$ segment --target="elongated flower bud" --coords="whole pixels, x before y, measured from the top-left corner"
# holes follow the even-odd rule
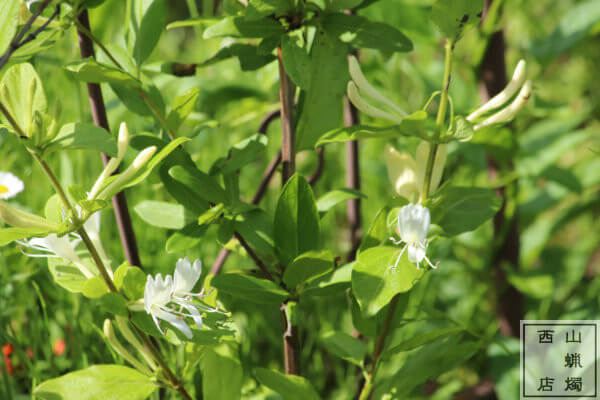
[[[526,77],[526,63],[524,60],[520,60],[515,69],[511,80],[503,90],[468,116],[467,121],[471,122],[482,115],[501,106],[511,99],[523,83]]]
[[[114,350],[137,369],[141,372],[147,375],[152,375],[152,372],[143,364],[132,355],[118,340],[116,336],[110,320],[106,319],[104,322],[103,329],[105,335],[108,342]]]
[[[130,166],[111,183],[102,191],[98,197],[104,199],[117,193],[120,187],[124,185],[135,176],[135,175],[144,165],[150,161],[157,149],[156,146],[152,146],[141,151]]]
[[[156,370],[157,366],[152,357],[147,350],[142,344],[135,334],[131,331],[127,318],[120,316],[116,316],[116,322],[119,329],[124,338],[142,355],[144,359],[151,369]]]
[[[526,81],[516,98],[508,106],[489,117],[480,123],[474,126],[474,130],[477,130],[489,125],[506,122],[512,119],[525,105],[531,96],[532,90],[532,86],[531,81]]]
[[[349,57],[349,71],[352,79],[360,91],[361,91],[366,95],[387,105],[397,112],[402,116],[406,116],[408,114],[403,110],[398,107],[398,106],[388,99],[380,92],[371,85],[365,77],[362,72],[359,64],[355,56]]]
[[[10,225],[21,228],[35,228],[50,231],[58,231],[60,227],[57,223],[54,222],[36,215],[19,210],[9,205],[5,202],[0,200],[0,218]]]
[[[122,122],[120,126],[118,137],[118,156],[119,160],[122,160],[128,147],[130,139],[130,137],[127,126],[125,122]]]
[[[382,118],[399,124],[403,119],[394,115],[379,109],[367,103],[361,96],[359,92],[355,83],[351,81],[347,85],[347,93],[348,97],[357,109],[366,114],[378,118]]]

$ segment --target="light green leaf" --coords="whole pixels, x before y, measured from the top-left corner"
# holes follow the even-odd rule
[[[108,293],[109,290],[106,284],[102,278],[98,276],[94,276],[85,282],[82,288],[82,292],[86,297],[94,299],[99,298]]]
[[[326,193],[317,200],[317,208],[320,213],[325,213],[335,206],[343,202],[351,199],[362,198],[366,198],[366,196],[360,192],[353,189],[344,188],[332,190]]]
[[[324,296],[336,294],[344,291],[350,287],[351,283],[351,275],[354,264],[354,262],[344,265],[325,275],[309,282],[307,284],[301,295],[304,296]]]
[[[200,370],[202,374],[202,398],[206,399],[223,400],[235,400],[241,398],[241,392],[244,374],[242,366],[229,345],[225,344],[217,346],[203,346],[199,351],[198,357]]]
[[[212,279],[211,284],[219,291],[230,295],[234,297],[239,298],[257,303],[268,304],[279,304],[287,298],[288,294],[286,291],[280,288],[273,282],[265,279],[261,279],[246,275],[230,273],[226,274],[219,274]]]
[[[135,41],[133,51],[133,55],[138,66],[141,66],[144,62],[151,54],[159,40],[160,36],[166,25],[167,11],[166,0],[136,0],[131,3],[133,9],[131,13],[132,21],[135,31]]]
[[[36,387],[33,394],[40,400],[95,400],[99,399],[108,400],[144,400],[154,392],[158,387],[151,377],[142,374],[134,369],[118,365],[95,365],[83,370],[69,373],[58,378],[47,380]]]
[[[534,273],[517,272],[510,268],[503,268],[507,274],[507,279],[509,283],[522,293],[530,297],[537,299],[544,299],[551,298],[555,291],[554,279],[552,275],[547,273],[545,274],[536,272]]]
[[[134,88],[141,87],[141,83],[131,75],[119,69],[98,62],[92,58],[89,58],[84,60],[75,62],[67,65],[66,69],[72,72],[75,78],[84,82],[103,83],[121,84],[127,87]]]
[[[396,353],[408,351],[446,337],[463,333],[466,330],[462,327],[451,327],[430,332],[426,332],[406,340],[399,344],[385,351],[385,357],[389,357]]]
[[[287,266],[295,258],[302,253],[320,248],[320,222],[313,192],[305,178],[299,175],[294,175],[288,181],[282,190],[278,201],[273,225],[274,231],[273,235],[281,262]]]
[[[330,332],[324,335],[323,339],[328,351],[343,359],[360,366],[362,365],[367,351],[367,344],[364,342],[354,337],[343,332]]]
[[[365,48],[377,49],[387,52],[407,52],[413,49],[412,42],[401,32],[392,26],[384,23],[377,22],[373,22],[361,16],[339,13],[327,14],[323,20],[323,26],[325,30],[333,36],[339,38],[342,42],[347,43],[358,49]]]
[[[2,17],[0,20],[0,55],[4,54],[8,48],[10,43],[15,35],[17,26],[19,21],[20,0],[3,0],[0,4],[0,14]]]
[[[231,16],[223,19],[205,30],[203,35],[204,39],[227,36],[227,37],[246,38],[262,38],[285,33],[282,25],[275,20],[270,18],[250,19],[238,16]]]
[[[0,228],[0,246],[3,246],[14,241],[39,236],[45,236],[53,231],[37,228],[24,228],[10,227],[8,228]]]
[[[45,150],[48,153],[63,149],[68,150],[95,150],[106,154],[112,157],[116,156],[118,151],[116,141],[111,134],[104,129],[89,123],[68,123],[61,128],[57,136],[48,146]]]
[[[472,187],[455,187],[447,186],[438,192],[428,205],[431,215],[431,222],[440,226],[448,236],[453,236],[474,230],[491,218],[497,213],[502,204],[502,198],[492,189]]]
[[[306,90],[310,88],[310,71],[311,59],[306,50],[306,49],[298,44],[298,38],[295,36],[290,36],[289,34],[281,37],[281,48],[282,60],[285,70],[293,82],[299,87]]]
[[[122,289],[125,295],[131,300],[137,300],[144,297],[144,289],[146,281],[146,275],[139,267],[126,266],[120,274],[119,280],[122,282]],[[115,281],[117,281],[116,273],[115,275]]]
[[[312,149],[320,136],[324,133],[341,125],[343,114],[343,101],[349,76],[347,65],[347,46],[331,35],[324,31],[318,31],[312,45],[310,57],[311,61],[308,75],[310,79],[307,84],[306,93],[299,105],[302,110],[299,117],[297,127],[297,145],[298,151]]]
[[[319,400],[320,398],[318,394],[309,381],[302,377],[294,375],[286,375],[279,372],[263,368],[257,368],[255,371],[256,376],[261,384],[271,389],[281,395],[284,400]]]
[[[166,243],[166,251],[171,254],[176,253],[180,253],[193,247],[199,244],[208,227],[206,226],[198,226],[198,224],[194,222],[189,224],[181,230],[175,233],[169,237]]]
[[[249,163],[254,161],[264,153],[268,139],[266,135],[257,133],[232,146],[228,155],[227,159],[223,158],[215,162],[210,172],[212,176],[217,171],[223,174],[228,174],[233,173]]]
[[[443,35],[451,42],[456,43],[461,37],[468,27],[476,25],[480,22],[483,9],[483,0],[437,0],[433,6],[432,11],[432,20],[438,27]]]
[[[390,229],[387,222],[390,208],[386,206],[379,210],[365,234],[363,235],[361,243],[358,250],[359,253],[373,247],[378,246],[385,242],[390,236]]]
[[[352,273],[352,288],[361,309],[363,313],[369,316],[374,315],[389,303],[396,294],[409,291],[418,281],[424,273],[424,268],[419,269],[409,261],[406,252],[402,256],[396,268],[390,268],[395,265],[402,248],[383,246],[370,248],[360,253]]]
[[[303,284],[319,277],[327,273],[333,269],[334,265],[334,255],[328,250],[318,252],[316,251],[310,251],[300,255],[290,264],[286,268],[283,276],[283,280],[287,287],[291,289],[296,288],[298,285]]]
[[[227,197],[223,188],[218,184],[214,178],[197,169],[185,168],[181,166],[175,166],[169,170],[169,175],[182,184],[201,198],[209,202],[216,203],[227,203]]]
[[[190,114],[194,111],[197,101],[199,97],[200,89],[196,87],[186,91],[181,95],[175,98],[172,109],[167,118],[167,124],[171,130],[176,131]]]
[[[26,134],[30,134],[30,126],[34,112],[44,113],[47,108],[47,102],[45,97],[42,83],[36,71],[32,65],[28,63],[23,63],[12,66],[8,69],[2,78],[0,85],[0,98],[5,106],[6,105],[19,126]],[[9,128],[11,125],[2,112],[0,115],[0,120]],[[30,90],[35,87],[35,91],[31,92],[33,97],[30,96]]]
[[[286,15],[293,11],[294,7],[293,1],[289,0],[249,0],[248,5],[246,8],[245,13],[246,18],[251,19],[257,19],[272,15]]]
[[[182,229],[186,223],[186,214],[185,209],[182,205],[157,201],[145,200],[135,206],[134,210],[146,223],[158,227],[169,229]]]
[[[221,21],[221,18],[195,18],[191,19],[176,21],[168,24],[166,28],[167,30],[185,27],[192,27],[196,26],[203,27],[207,27],[215,24],[216,23]]]

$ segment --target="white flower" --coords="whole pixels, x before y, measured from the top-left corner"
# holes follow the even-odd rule
[[[15,197],[19,193],[24,190],[24,183],[16,176],[10,172],[6,172],[0,171],[0,199],[9,199]]]
[[[81,240],[78,235],[72,234],[59,237],[55,234],[50,234],[45,237],[37,238],[32,238],[28,240],[18,241],[18,244],[42,253],[23,253],[26,255],[32,257],[61,258],[75,265],[82,273],[87,278],[92,278],[94,275],[78,256],[75,248]]]
[[[399,261],[405,250],[408,250],[408,257],[409,261],[416,264],[418,270],[420,262],[424,260],[433,268],[437,268],[437,265],[433,265],[426,255],[426,251],[428,244],[427,236],[430,223],[430,214],[427,208],[418,204],[408,204],[400,209],[397,219],[397,223],[398,233],[400,237],[401,241],[396,241],[392,238],[395,244],[406,243],[399,255],[393,268],[397,267]]]
[[[202,327],[202,317],[199,310],[214,312],[215,310],[192,301],[193,297],[203,297],[204,293],[191,293],[201,274],[201,261],[196,259],[193,265],[187,257],[177,261],[174,276],[168,275],[164,278],[158,273],[155,278],[148,275],[144,295],[144,310],[151,315],[158,329],[164,334],[159,323],[159,319],[166,321],[182,332],[187,338],[192,338],[193,334],[191,330],[184,320],[187,317],[191,317],[199,329]],[[181,310],[185,309],[187,313]]]

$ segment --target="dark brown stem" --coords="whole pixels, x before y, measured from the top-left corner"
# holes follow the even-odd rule
[[[322,177],[325,166],[325,160],[324,147],[320,147],[315,151],[317,152],[318,162],[317,166],[315,170],[307,180],[308,183],[312,186],[316,184],[318,180]]]
[[[506,214],[506,198],[507,192],[506,187],[497,188],[497,194],[503,197],[504,201],[501,209],[494,217],[493,223],[495,240],[499,242],[493,262],[495,269],[496,290],[499,294],[497,306],[497,316],[501,333],[508,336],[519,336],[519,328],[523,313],[523,297],[515,288],[507,284],[506,277],[502,265],[507,263],[514,267],[518,267],[520,241],[518,227],[518,217],[516,213],[508,218]],[[501,91],[507,84],[505,61],[505,47],[503,31],[499,30],[491,35],[482,61],[480,72],[480,90],[483,100],[486,101]],[[498,173],[498,162],[489,154],[488,159],[488,172],[490,179],[494,179]],[[485,0],[484,19],[492,0]]]
[[[124,192],[120,192],[112,199],[117,223],[125,255],[130,265],[142,268],[135,234],[133,230],[131,219]],[[103,97],[100,85],[95,83],[87,83],[89,98],[94,124],[107,130],[110,131]],[[81,55],[83,59],[95,56],[92,40],[79,29],[78,34]],[[90,27],[87,10],[83,10],[78,17],[79,24],[89,31]],[[106,154],[101,154],[104,166],[108,163],[109,159]]]
[[[351,246],[347,258],[350,261],[355,258],[361,239],[361,198],[347,200],[347,213],[350,235],[350,242]],[[346,187],[359,191],[361,187],[360,182],[359,147],[358,141],[350,141],[346,143]],[[352,126],[360,123],[358,111],[350,101],[346,97],[344,107],[344,112],[345,126]]]
[[[294,96],[295,86],[287,74],[284,68],[282,58],[281,47],[278,47],[278,58],[280,82],[280,87],[279,92],[281,107],[282,135],[282,179],[283,185],[295,172],[295,132],[294,109]]]
[[[234,236],[259,268],[265,277],[273,282],[273,278],[267,269],[266,266],[260,258],[256,254],[241,235],[239,232],[234,232]]]
[[[253,198],[251,203],[257,205],[265,194],[269,184],[273,177],[277,168],[281,161],[281,150],[276,155],[268,165],[265,171]],[[230,251],[226,249],[222,249],[216,259],[211,269],[211,273],[213,276],[218,274],[222,268],[230,253]],[[262,120],[258,130],[259,133],[266,134],[269,124],[280,116],[280,110],[275,110],[266,115],[264,119]]]
[[[295,139],[294,104],[294,95],[295,87],[285,70],[283,65],[281,47],[278,47],[278,58],[280,85],[279,89],[281,109],[282,133],[282,146],[281,150],[282,158],[282,184],[284,185],[295,172]],[[299,358],[300,350],[300,346],[297,327],[288,320],[287,304],[282,304],[282,315],[285,322],[286,328],[283,334],[285,374],[299,375],[300,369],[300,362]]]
[[[34,33],[30,34],[26,39],[22,41],[23,37],[29,30],[34,22],[44,10],[53,0],[45,0],[31,16],[20,31],[12,40],[7,50],[0,59],[0,70],[4,67],[9,60],[11,56],[15,51],[28,42],[34,39],[42,30],[46,28],[51,21],[57,16],[60,10],[58,5],[55,12],[42,27],[37,29]]]

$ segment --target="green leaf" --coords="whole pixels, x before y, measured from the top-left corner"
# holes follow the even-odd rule
[[[205,67],[233,57],[237,58],[243,71],[250,71],[258,69],[270,63],[276,59],[272,54],[263,55],[259,54],[257,46],[243,43],[233,43],[222,48],[213,56],[199,64],[198,67]]]
[[[361,16],[339,13],[333,13],[325,16],[323,20],[323,26],[325,30],[333,36],[339,38],[342,42],[347,43],[358,49],[367,48],[376,49],[387,52],[407,52],[413,49],[412,42],[401,32],[392,26],[384,23],[377,22],[373,22]]]
[[[171,130],[176,131],[190,114],[194,111],[197,101],[199,97],[200,89],[196,87],[186,91],[181,95],[175,98],[172,109],[167,118],[167,124]]]
[[[310,81],[311,77],[309,71],[310,71],[311,59],[305,48],[299,45],[297,36],[284,35],[281,39],[281,47],[282,61],[286,72],[294,83],[299,87],[306,90],[310,87]]]
[[[211,175],[218,171],[223,174],[227,174],[234,173],[242,167],[254,161],[264,153],[268,139],[266,135],[257,133],[232,146],[229,152],[227,160],[224,158],[217,161],[210,171]]]
[[[409,291],[418,281],[424,273],[424,268],[419,269],[408,260],[408,255],[404,253],[395,269],[391,268],[395,264],[402,248],[383,246],[370,248],[360,253],[352,273],[352,288],[362,312],[369,316],[375,314],[389,303],[395,295]]]
[[[32,237],[45,236],[53,231],[51,231],[45,229],[35,228],[21,228],[11,227],[9,228],[0,228],[0,246],[3,246],[14,241],[15,241]]]
[[[561,19],[555,30],[546,38],[533,42],[530,47],[531,53],[538,57],[555,57],[565,52],[571,48],[586,37],[588,33],[600,20],[600,3],[595,0],[587,0],[589,1],[579,2],[569,7],[569,11]]]
[[[266,304],[280,304],[287,298],[288,294],[286,291],[280,288],[273,282],[265,279],[261,279],[246,275],[230,273],[226,274],[220,274],[214,277],[211,283],[220,292],[228,294],[234,297],[239,298],[257,303]]]
[[[540,273],[536,271],[530,272],[515,271],[511,268],[503,268],[506,273],[508,282],[518,290],[530,297],[537,299],[544,299],[551,298],[555,292],[555,285],[553,275],[546,273]]]
[[[227,198],[224,189],[216,182],[214,178],[197,169],[190,169],[179,166],[175,166],[169,170],[169,174],[177,181],[184,185],[198,196],[206,201],[218,204],[219,203],[227,203]]]
[[[58,378],[47,380],[36,387],[33,393],[38,400],[94,400],[98,399],[111,400],[125,399],[130,400],[143,400],[150,396],[158,387],[153,378],[142,374],[134,369],[118,365],[95,365],[85,369],[69,373]]]
[[[20,0],[5,0],[0,3],[0,14],[2,17],[0,20],[0,54],[4,54],[8,48],[12,40],[15,35],[19,20]]]
[[[373,247],[378,246],[388,240],[390,230],[387,223],[388,217],[388,213],[390,212],[390,208],[386,206],[379,210],[365,234],[363,235],[361,243],[358,250],[359,253]]]
[[[289,289],[295,288],[299,285],[303,284],[319,277],[327,273],[333,269],[334,265],[334,256],[329,250],[319,251],[321,252],[312,251],[307,252],[299,256],[290,264],[286,268],[283,277],[283,281]]]
[[[95,150],[106,154],[112,157],[117,155],[118,150],[116,141],[110,133],[104,129],[89,123],[68,123],[61,128],[57,136],[48,146],[45,150],[46,153],[62,150]]]
[[[146,275],[140,268],[136,267],[127,266],[122,273],[122,289],[126,296],[131,300],[137,300],[144,297],[144,289],[146,281]]]
[[[66,67],[67,70],[71,71],[76,79],[86,82],[119,84],[131,88],[136,88],[141,87],[141,83],[131,75],[119,69],[98,62],[92,58],[87,58],[87,59],[69,64]]]
[[[262,385],[266,386],[281,395],[284,400],[319,400],[320,398],[318,394],[309,381],[302,377],[294,375],[286,375],[279,372],[263,368],[256,368],[255,373],[257,378]]]
[[[133,9],[131,13],[132,20],[132,24],[135,28],[135,41],[133,49],[133,55],[138,66],[141,66],[150,55],[158,43],[160,36],[166,25],[167,11],[166,0],[136,0],[131,3]]]
[[[287,266],[295,258],[302,253],[320,248],[320,222],[312,189],[304,177],[296,174],[290,178],[282,190],[277,205],[273,226],[275,243],[281,262]]]
[[[255,209],[238,216],[237,216],[234,224],[234,228],[248,243],[257,253],[267,261],[271,258],[274,262],[276,258],[274,246],[272,217],[261,209]]]
[[[493,189],[470,187],[455,187],[447,186],[438,192],[428,205],[431,215],[431,222],[440,226],[446,235],[453,236],[474,230],[496,214],[502,205],[502,197],[498,196]]]
[[[262,38],[276,35],[280,35],[284,33],[284,28],[280,23],[273,19],[269,18],[249,19],[239,16],[231,16],[223,19],[205,30],[203,35],[204,39],[227,36],[227,37],[246,38]]]
[[[105,311],[115,315],[119,315],[121,316],[128,317],[129,313],[127,306],[127,302],[125,298],[121,295],[117,293],[110,292],[103,295],[99,298],[100,305]]]
[[[38,34],[35,38],[18,49],[12,54],[9,63],[22,63],[26,61],[36,54],[47,50],[54,46],[57,40],[61,38],[66,30],[58,28],[56,29],[48,28]]]
[[[437,0],[432,8],[432,20],[438,27],[443,35],[451,42],[456,43],[461,37],[468,27],[479,24],[482,15],[483,7],[483,0]]]
[[[400,124],[380,127],[364,125],[356,125],[348,127],[337,128],[323,134],[318,140],[314,147],[319,147],[325,144],[345,142],[353,140],[374,139],[391,139],[398,138],[403,136],[408,137],[424,137],[424,125],[427,118],[427,112],[420,110],[405,117]]]
[[[343,202],[351,199],[362,198],[366,198],[366,196],[360,192],[353,189],[344,188],[332,190],[326,193],[317,200],[317,208],[320,213],[325,213],[335,206]]]
[[[235,357],[231,347],[226,344],[222,344],[218,346],[203,346],[199,351],[199,368],[202,374],[202,398],[206,399],[225,400],[230,400],[240,399],[244,374],[242,366],[239,360]]]
[[[169,229],[182,229],[186,223],[186,214],[185,209],[182,205],[157,201],[147,200],[137,204],[134,208],[135,212],[147,223],[153,226]]]
[[[347,46],[331,35],[323,31],[318,31],[312,45],[310,57],[311,61],[308,74],[310,78],[306,88],[306,94],[299,103],[301,110],[297,125],[297,145],[298,151],[312,149],[320,136],[324,133],[341,125],[343,114],[343,101],[349,76],[347,64]]]
[[[198,26],[204,28],[215,24],[216,23],[221,21],[221,18],[194,18],[192,19],[182,20],[173,22],[168,24],[166,28],[168,30],[177,28]]]
[[[96,299],[101,297],[109,292],[109,290],[106,284],[102,278],[98,276],[94,276],[85,282],[82,288],[82,292],[85,296],[89,298]]]
[[[323,336],[323,341],[326,346],[328,351],[343,359],[359,366],[363,365],[363,362],[367,352],[367,344],[356,338],[343,332],[329,332]]]
[[[426,332],[406,340],[399,344],[385,351],[385,358],[389,357],[394,354],[407,351],[412,350],[440,339],[465,332],[464,327],[451,327],[430,332]]]
[[[86,283],[87,279],[77,267],[68,264],[60,258],[48,258],[48,267],[51,274],[56,283],[67,290],[74,293],[78,293],[82,292],[84,284]]]
[[[302,293],[302,296],[324,296],[336,294],[347,290],[351,284],[351,275],[354,264],[354,262],[343,265],[332,272],[308,282]]]
[[[198,218],[197,224],[201,226],[213,224],[217,222],[223,216],[224,212],[224,205],[221,203],[219,203],[202,214]]]
[[[166,243],[166,251],[171,254],[176,253],[180,253],[193,247],[199,244],[208,227],[206,226],[198,226],[198,224],[194,222],[189,224],[179,231],[170,236]]]
[[[153,83],[145,83],[140,87],[132,88],[123,84],[111,83],[110,86],[117,96],[130,111],[142,116],[150,116],[154,117],[154,113],[140,92],[140,89],[159,110],[162,113],[164,113],[164,102],[160,91]]]
[[[26,134],[30,133],[29,126],[32,121],[32,117],[34,112],[44,113],[47,108],[47,101],[44,92],[42,83],[36,71],[32,65],[28,63],[22,63],[13,66],[8,69],[0,82],[0,98],[5,105],[10,106],[10,111],[20,128],[24,130]],[[11,125],[4,115],[4,113],[0,113],[0,119],[7,127],[11,127]],[[35,91],[32,99],[29,92],[31,87],[35,85]]]
[[[247,19],[257,19],[272,15],[285,15],[293,11],[294,5],[291,0],[249,0],[248,4],[244,13]]]

